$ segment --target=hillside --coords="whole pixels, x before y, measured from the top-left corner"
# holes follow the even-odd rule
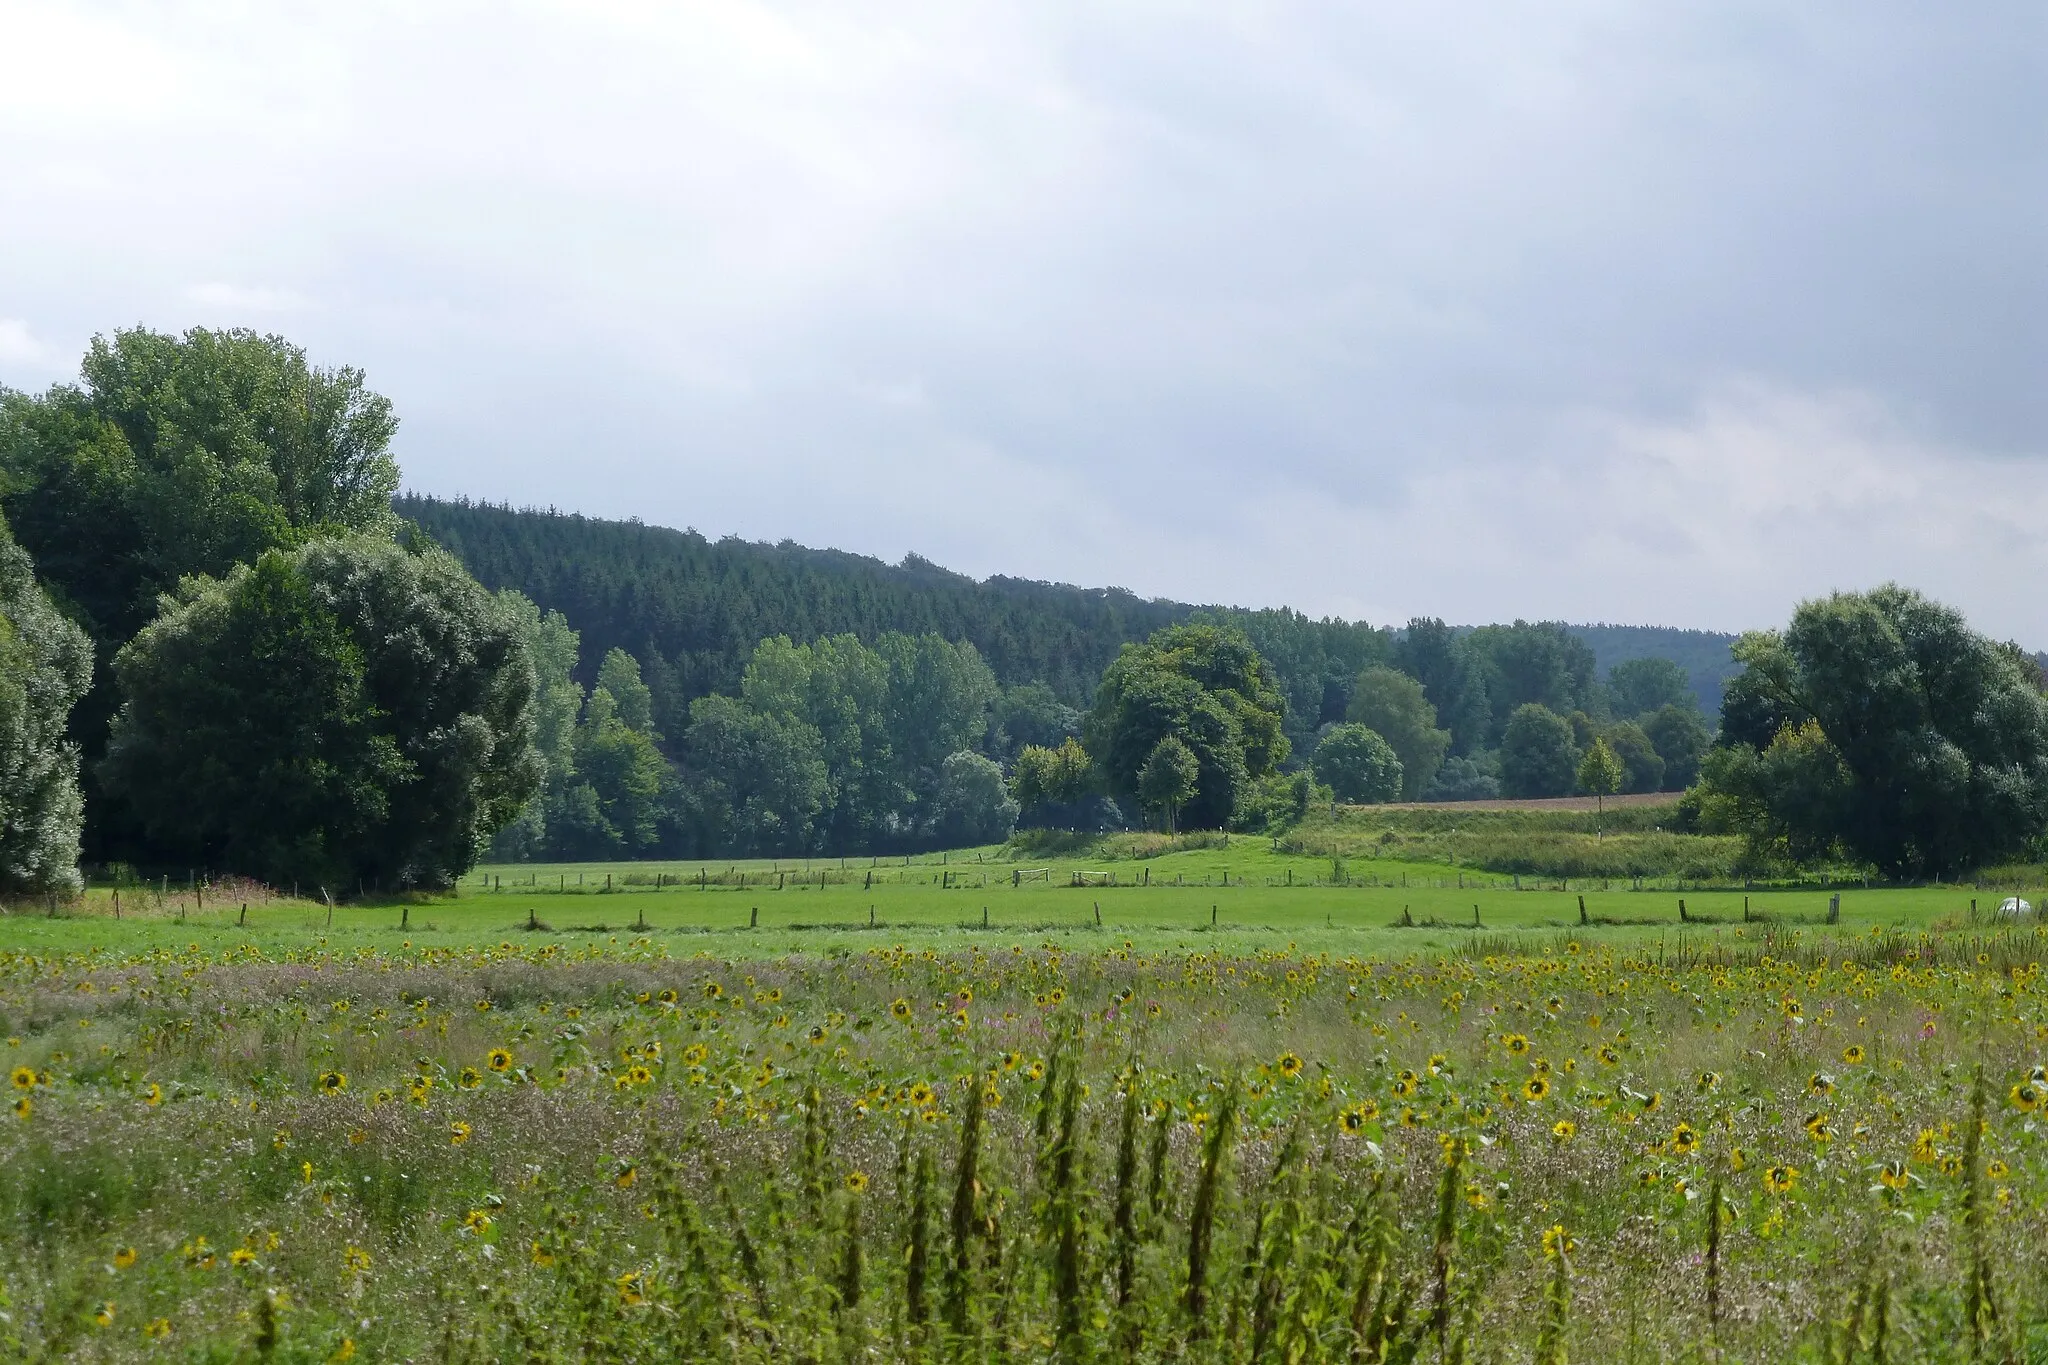
[[[1004,684],[1045,681],[1070,705],[1084,706],[1120,645],[1190,618],[1224,619],[1244,629],[1279,672],[1289,702],[1289,735],[1300,745],[1325,721],[1341,718],[1352,680],[1363,666],[1388,659],[1395,632],[1363,623],[1311,618],[1284,608],[1251,611],[1139,597],[1122,589],[1082,587],[997,576],[977,581],[913,555],[894,565],[866,556],[782,542],[774,545],[568,513],[404,494],[395,509],[460,558],[485,586],[518,588],[546,609],[560,610],[581,633],[586,669],[615,645],[640,658],[669,724],[678,724],[690,698],[735,689],[748,654],[763,636],[784,634],[801,641],[847,631],[869,639],[885,631],[930,632],[973,642]],[[1629,657],[1662,656],[1684,665],[1709,717],[1717,712],[1722,681],[1733,672],[1726,634],[1661,628],[1596,625],[1569,628],[1591,649],[1601,673]]]

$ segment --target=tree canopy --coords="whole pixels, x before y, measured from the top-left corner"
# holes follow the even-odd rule
[[[493,832],[512,818],[540,786],[542,764],[533,744],[535,674],[518,621],[444,553],[362,538],[313,542],[290,552],[271,549],[219,578],[190,577],[164,611],[116,656],[123,697],[102,769],[109,785],[131,802],[159,856],[308,888],[444,886],[469,868]]]
[[[1436,715],[1419,680],[1381,664],[1359,673],[1345,717],[1379,735],[1398,757],[1402,773],[1401,798],[1417,800],[1440,767],[1453,739],[1450,732],[1436,728]]]
[[[78,861],[83,805],[79,784],[79,753],[65,733],[69,712],[89,686],[92,670],[91,644],[84,632],[57,612],[35,580],[29,557],[0,527],[0,893],[68,893],[79,888]]]
[[[1903,879],[1957,875],[2024,852],[2048,825],[2048,704],[2020,651],[1972,632],[1959,612],[1894,584],[1865,593],[1840,593],[1799,605],[1785,631],[1747,634],[1735,648],[1744,671],[1729,686],[1724,704],[1723,744],[1707,762],[1702,796],[1711,815],[1764,847],[1804,858],[1840,852]]]
[[[1138,796],[1140,770],[1160,741],[1171,735],[1195,756],[1199,769],[1196,792],[1181,812],[1182,823],[1194,829],[1227,825],[1250,783],[1277,769],[1289,754],[1289,743],[1282,731],[1284,702],[1263,659],[1242,633],[1214,625],[1168,627],[1143,645],[1127,645],[1105,673],[1085,729],[1086,742],[1113,795]]]
[[[1353,803],[1376,804],[1395,800],[1403,794],[1405,774],[1403,762],[1388,741],[1373,729],[1357,722],[1333,726],[1315,748],[1312,765],[1316,779],[1330,788],[1336,800]]]
[[[1571,725],[1566,718],[1539,703],[1531,702],[1517,707],[1508,720],[1500,748],[1500,784],[1503,795],[1513,798],[1541,798],[1567,795],[1575,783],[1578,754]]]

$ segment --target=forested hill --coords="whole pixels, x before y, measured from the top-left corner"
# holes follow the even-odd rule
[[[665,726],[682,727],[690,698],[736,690],[747,659],[762,637],[784,634],[799,642],[848,631],[870,641],[883,632],[930,633],[974,643],[1004,685],[1044,681],[1068,704],[1085,708],[1119,646],[1191,617],[1221,618],[1241,627],[1275,667],[1288,700],[1288,732],[1301,745],[1322,722],[1342,718],[1351,683],[1362,667],[1392,659],[1394,634],[1368,624],[1312,619],[1286,609],[1245,611],[1138,597],[1121,589],[1084,588],[997,576],[979,582],[912,555],[896,566],[864,556],[785,543],[773,545],[620,521],[407,494],[396,499],[396,509],[456,555],[485,586],[517,588],[545,609],[560,610],[582,635],[585,669],[615,646],[640,659]],[[1569,628],[1591,648],[1600,673],[1629,658],[1666,657],[1684,666],[1708,716],[1716,714],[1722,681],[1733,672],[1726,635],[1662,628],[1595,625]]]
[[[1071,704],[1085,703],[1120,645],[1188,616],[1193,607],[1143,599],[1120,589],[1090,589],[998,577],[980,583],[913,556],[898,565],[835,550],[707,538],[698,533],[568,514],[402,495],[395,509],[453,552],[486,587],[515,587],[546,609],[560,610],[581,633],[587,662],[615,646],[634,654],[657,675],[667,672],[683,698],[736,689],[747,658],[762,637],[781,634],[802,641],[848,631],[870,640],[882,632],[930,633],[973,642],[1003,683],[1043,680]]]

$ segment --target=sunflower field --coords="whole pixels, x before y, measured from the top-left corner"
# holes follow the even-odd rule
[[[0,954],[0,1014],[13,1115],[0,1130],[0,1349],[8,1358],[521,1361],[1921,1361],[2038,1360],[2048,1349],[2048,999],[2039,970],[2048,935],[1768,932],[1674,950],[1558,931],[1427,955],[1349,958],[1295,950],[1173,952],[1122,939],[1079,953],[1048,942],[742,958],[687,953],[661,936],[451,948],[297,947]]]

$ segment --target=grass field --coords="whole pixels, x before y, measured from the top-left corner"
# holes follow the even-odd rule
[[[2043,1358],[2048,1340],[2048,1153],[2041,1141],[2048,1017],[2038,978],[2048,934],[1989,920],[1994,891],[1841,887],[1840,923],[1825,924],[1830,891],[1546,886],[1437,864],[1345,865],[1241,839],[1135,857],[1016,863],[987,850],[892,862],[482,868],[452,897],[327,906],[230,887],[94,892],[77,906],[0,918],[0,1025],[17,1114],[0,1133],[0,1352],[34,1359],[532,1360],[1978,1360]]]

